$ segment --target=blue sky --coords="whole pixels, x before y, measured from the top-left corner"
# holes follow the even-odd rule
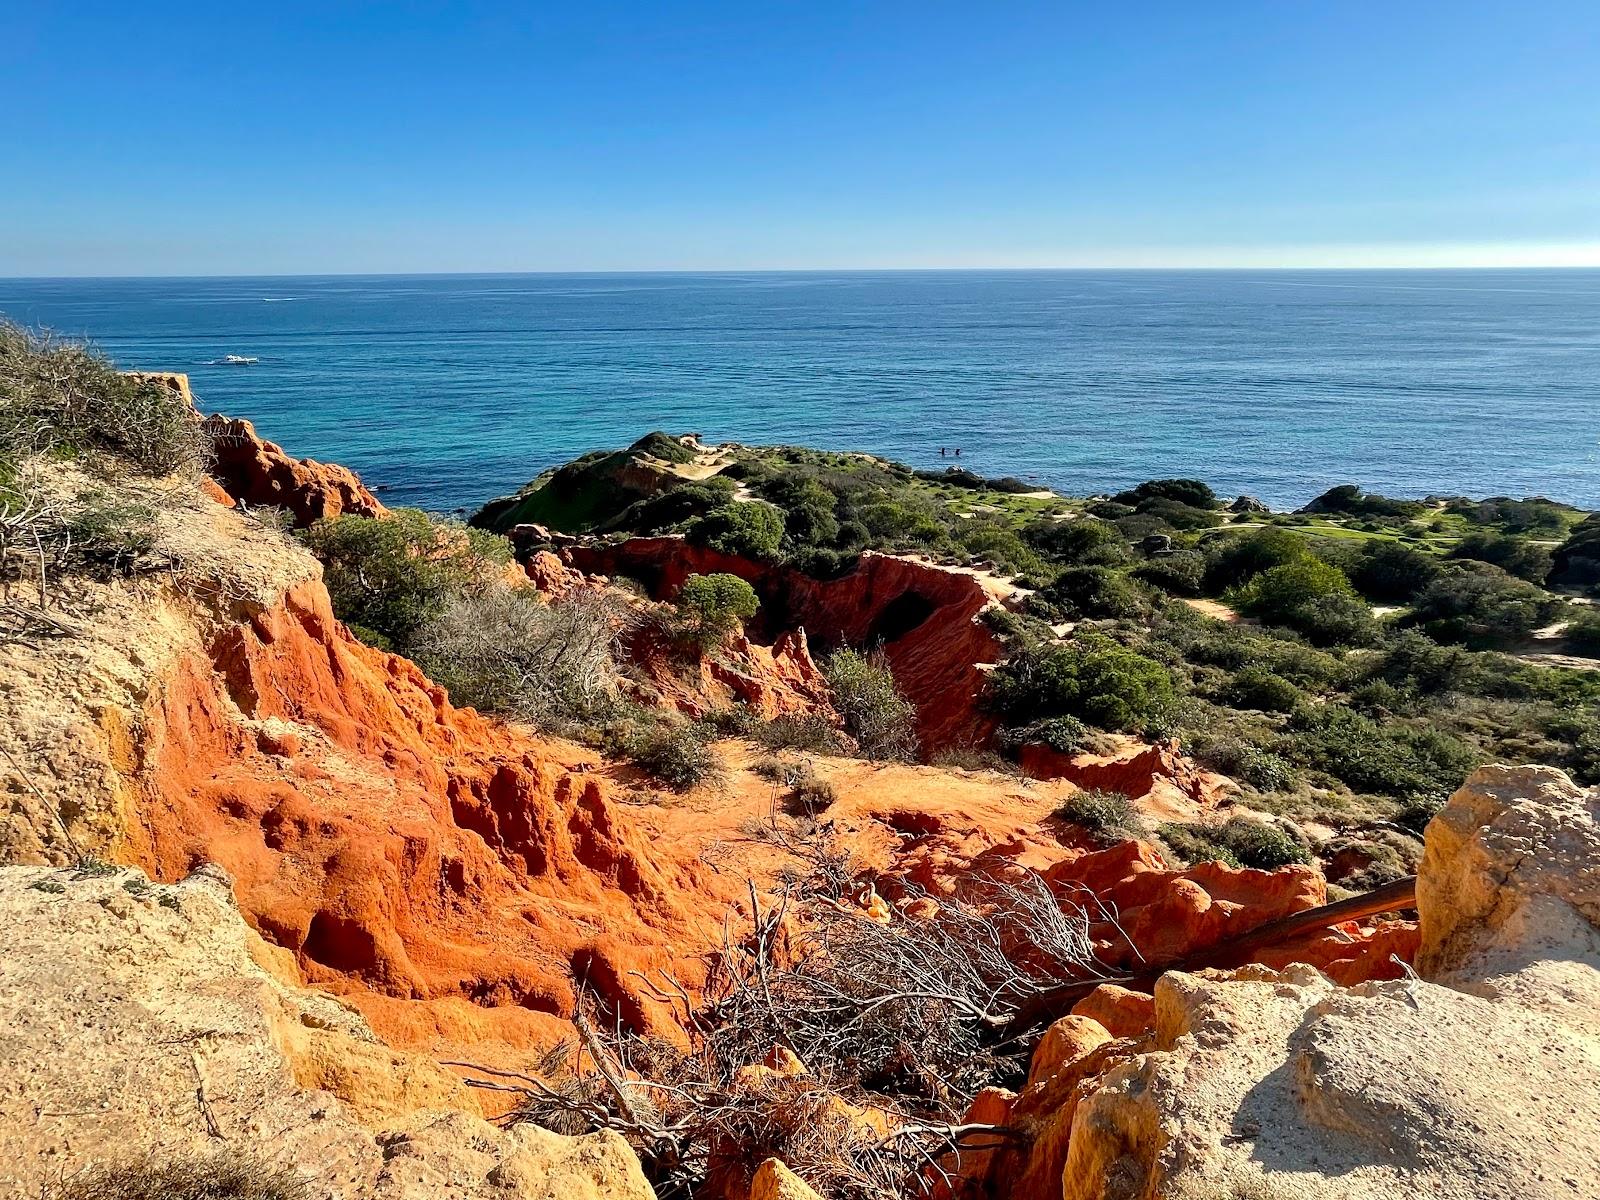
[[[142,4],[46,1],[10,6],[0,33],[0,275],[999,266],[1600,264],[1600,3],[1590,0],[1475,3],[1314,2],[789,4]]]

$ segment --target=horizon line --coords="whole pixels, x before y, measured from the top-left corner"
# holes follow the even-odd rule
[[[237,272],[152,274],[141,273],[0,275],[0,282],[191,280],[391,278],[457,278],[559,276],[877,274],[995,273],[999,274],[1090,273],[1236,273],[1323,272],[1327,273],[1378,272],[1426,273],[1540,271],[1600,271],[1600,262],[1557,264],[1532,262],[1528,263],[1397,265],[1375,264],[1239,265],[1115,265],[1031,266],[981,265],[941,266],[721,267],[673,267],[477,270],[430,270]]]

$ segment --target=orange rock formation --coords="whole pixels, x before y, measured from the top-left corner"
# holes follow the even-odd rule
[[[292,951],[309,982],[357,996],[376,1028],[406,1041],[464,1024],[466,1034],[517,1040],[551,1034],[573,1003],[573,976],[587,981],[625,1024],[652,1029],[656,1017],[626,974],[691,956],[739,892],[697,863],[660,864],[618,816],[590,755],[574,747],[543,741],[457,708],[411,662],[359,644],[332,616],[324,588],[310,581],[216,637],[206,658],[186,658],[145,714],[144,806],[128,839],[133,857],[156,878],[176,879],[208,859],[231,872],[243,912],[270,940]]]
[[[261,439],[250,421],[213,414],[202,422],[213,448],[212,475],[230,497],[251,505],[283,507],[292,513],[298,525],[308,525],[317,520],[347,514],[380,516],[386,509],[349,468],[289,457],[277,444]]]
[[[670,599],[690,574],[725,572],[746,579],[761,597],[762,607],[754,625],[758,636],[801,628],[818,644],[882,645],[898,685],[916,707],[918,732],[925,751],[983,744],[993,730],[993,721],[977,709],[984,667],[1000,658],[1000,643],[977,616],[992,601],[975,575],[900,557],[875,553],[864,554],[856,568],[838,579],[817,580],[784,566],[760,563],[691,544],[678,537],[635,538],[614,546],[576,547],[569,551],[573,564],[586,571],[629,575],[642,580],[657,599]]]

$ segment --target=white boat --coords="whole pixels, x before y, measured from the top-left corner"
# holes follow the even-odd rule
[[[232,365],[239,366],[252,365],[258,363],[259,359],[255,357],[244,356],[232,354],[228,354],[217,360],[220,365]]]

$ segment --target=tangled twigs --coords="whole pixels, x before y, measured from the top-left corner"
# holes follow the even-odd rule
[[[743,911],[725,918],[721,947],[710,956],[704,986],[692,990],[670,972],[632,976],[641,991],[671,1013],[678,1033],[669,1041],[595,1021],[582,984],[574,1022],[580,1053],[558,1055],[547,1073],[484,1072],[474,1084],[524,1096],[514,1117],[568,1132],[613,1129],[633,1144],[662,1199],[713,1191],[740,1194],[751,1164],[777,1156],[832,1200],[876,1200],[937,1194],[951,1183],[965,1154],[992,1150],[1024,1136],[1014,1129],[962,1120],[978,1088],[1021,1074],[1023,1046],[1004,1029],[1021,1007],[1065,978],[1098,979],[1084,910],[1060,901],[1040,877],[968,880],[961,895],[923,904],[916,915],[876,920],[858,904],[840,898],[872,889],[844,883],[842,865],[823,861],[812,875],[764,896],[751,884]]]

